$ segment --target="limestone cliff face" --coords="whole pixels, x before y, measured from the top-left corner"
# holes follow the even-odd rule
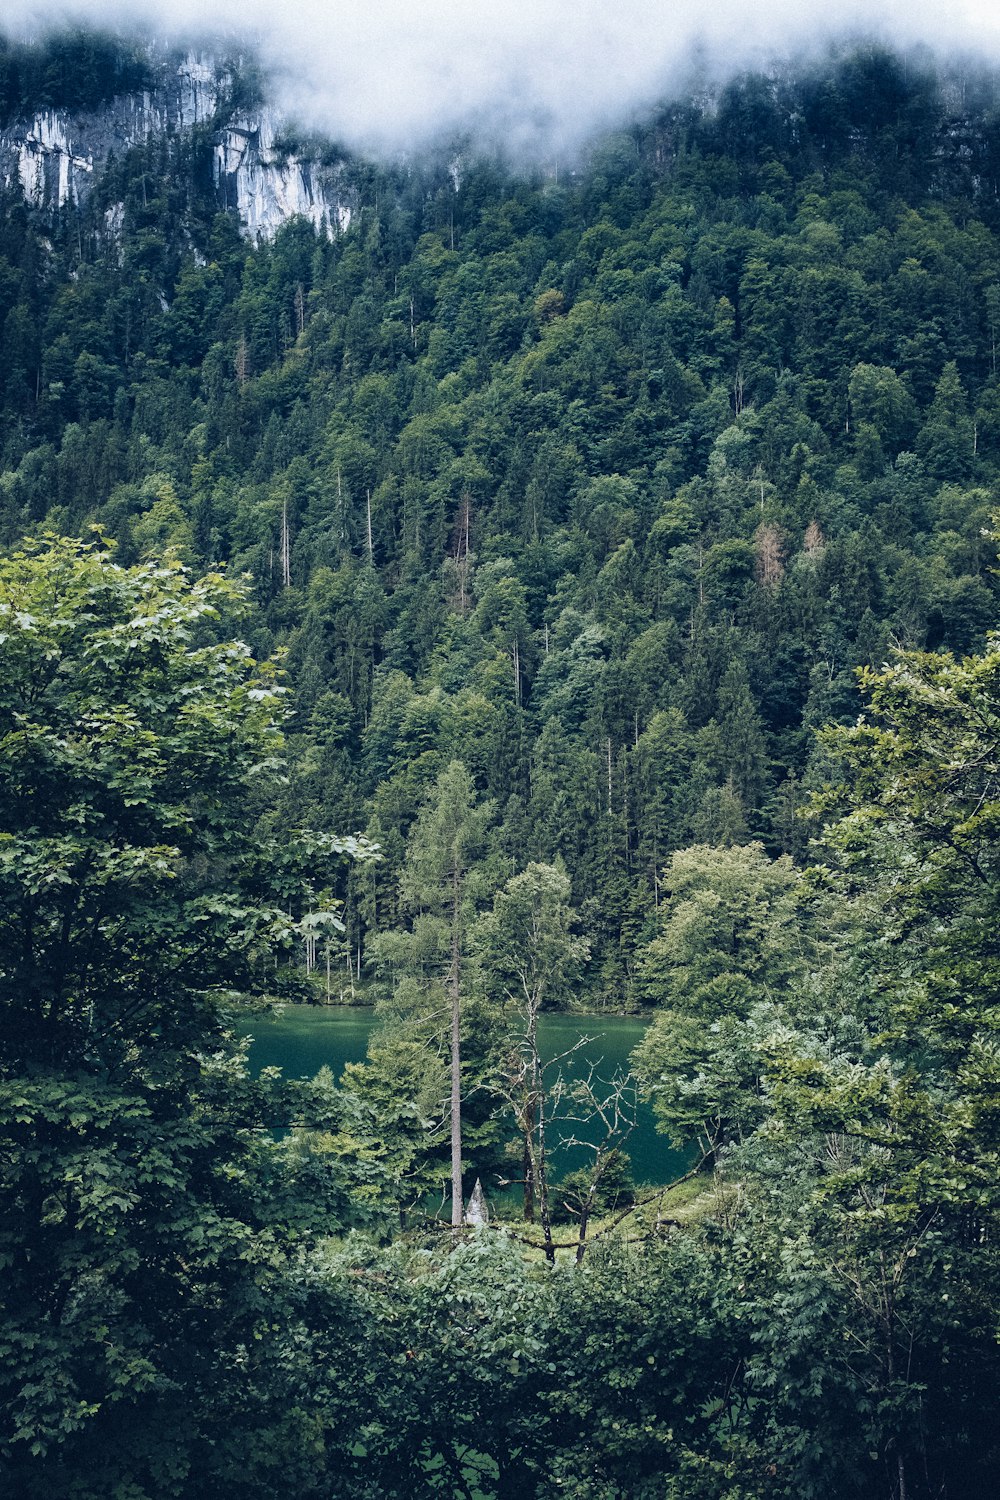
[[[17,172],[27,201],[37,206],[52,207],[79,200],[81,174],[93,175],[93,157],[75,151],[67,133],[67,123],[58,112],[46,111],[35,116],[28,125],[22,140],[2,143],[8,150],[17,152]]]
[[[288,218],[302,213],[319,227],[345,228],[350,216],[350,194],[340,172],[278,149],[280,121],[271,109],[234,113],[228,105],[233,81],[226,67],[208,55],[191,54],[152,65],[154,85],[150,91],[122,95],[97,110],[82,112],[45,110],[0,132],[0,178],[9,186],[19,180],[27,202],[48,213],[84,201],[112,152],[117,155],[156,136],[175,137],[203,126],[212,158],[212,173],[221,206],[238,211],[248,237],[269,239]]]
[[[334,187],[331,192],[330,172],[325,173],[316,164],[280,151],[276,146],[278,119],[269,108],[254,115],[233,117],[218,133],[213,156],[213,176],[222,204],[238,211],[248,234],[257,239],[270,237],[281,224],[294,215],[303,215],[319,227],[347,227],[351,209]]]

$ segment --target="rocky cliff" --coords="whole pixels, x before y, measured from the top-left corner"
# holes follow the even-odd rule
[[[344,228],[351,217],[350,194],[342,169],[302,157],[280,145],[281,119],[268,107],[234,109],[234,78],[228,66],[209,55],[189,53],[181,57],[161,58],[150,63],[150,88],[120,96],[93,110],[75,111],[46,108],[9,124],[0,134],[0,178],[9,187],[19,182],[26,200],[37,209],[52,212],[84,202],[109,159],[157,136],[174,137],[201,129],[201,146],[212,154],[211,171],[220,206],[237,211],[250,238],[270,238],[289,217],[302,214],[319,227]]]

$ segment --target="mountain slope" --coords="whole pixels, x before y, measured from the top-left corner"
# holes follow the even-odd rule
[[[352,164],[350,227],[295,216],[270,242],[248,249],[208,170],[220,120],[142,135],[55,217],[29,205],[13,178],[4,200],[0,301],[5,351],[0,525],[6,546],[40,523],[75,532],[101,525],[130,560],[170,545],[193,562],[224,561],[254,577],[257,648],[287,645],[297,771],[280,818],[371,831],[387,854],[349,895],[350,945],[364,972],[367,938],[398,919],[401,850],[426,787],[458,756],[495,804],[498,859],[563,858],[595,952],[588,982],[592,1002],[635,1003],[635,952],[650,933],[668,855],[685,844],[762,838],[771,850],[801,853],[809,830],[794,816],[806,791],[832,774],[812,730],[859,711],[854,671],[900,644],[973,650],[995,618],[995,547],[989,534],[1000,439],[996,353],[1000,300],[993,92],[866,49],[784,77],[749,77],[599,143],[573,174],[516,174],[468,149],[397,167]]]

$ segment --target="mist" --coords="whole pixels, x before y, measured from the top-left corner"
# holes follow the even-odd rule
[[[206,43],[208,24],[215,35],[245,38],[257,46],[280,108],[299,124],[366,151],[398,150],[456,129],[470,129],[501,139],[515,150],[561,149],[658,101],[697,74],[714,79],[781,57],[821,50],[835,40],[865,35],[901,47],[926,44],[938,51],[1000,59],[1000,20],[993,5],[977,0],[885,0],[880,4],[843,0],[828,17],[800,0],[672,0],[622,0],[611,14],[607,0],[497,0],[491,5],[449,0],[215,0],[207,21],[204,0],[104,0],[104,4],[6,0],[2,22],[8,32],[31,35],[69,21],[112,27],[143,27],[162,39],[184,45]]]

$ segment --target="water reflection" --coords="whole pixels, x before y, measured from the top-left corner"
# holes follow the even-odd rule
[[[328,1008],[290,1005],[282,1011],[255,1014],[240,1026],[240,1031],[254,1038],[249,1059],[255,1072],[266,1066],[279,1066],[288,1077],[310,1077],[326,1064],[338,1078],[346,1063],[363,1061],[376,1019],[370,1010],[359,1008]],[[557,1015],[539,1017],[539,1045],[544,1060],[568,1052],[581,1036],[589,1040],[571,1056],[566,1069],[574,1076],[585,1075],[591,1064],[597,1064],[600,1077],[609,1077],[618,1069],[627,1069],[630,1054],[643,1035],[646,1023],[634,1017]],[[650,1106],[639,1103],[636,1128],[626,1145],[636,1183],[665,1184],[685,1170],[688,1153],[675,1151],[657,1130]],[[591,1155],[582,1148],[555,1148],[552,1160],[558,1175],[588,1163]],[[567,1126],[564,1133],[586,1135],[586,1131],[577,1125]]]

